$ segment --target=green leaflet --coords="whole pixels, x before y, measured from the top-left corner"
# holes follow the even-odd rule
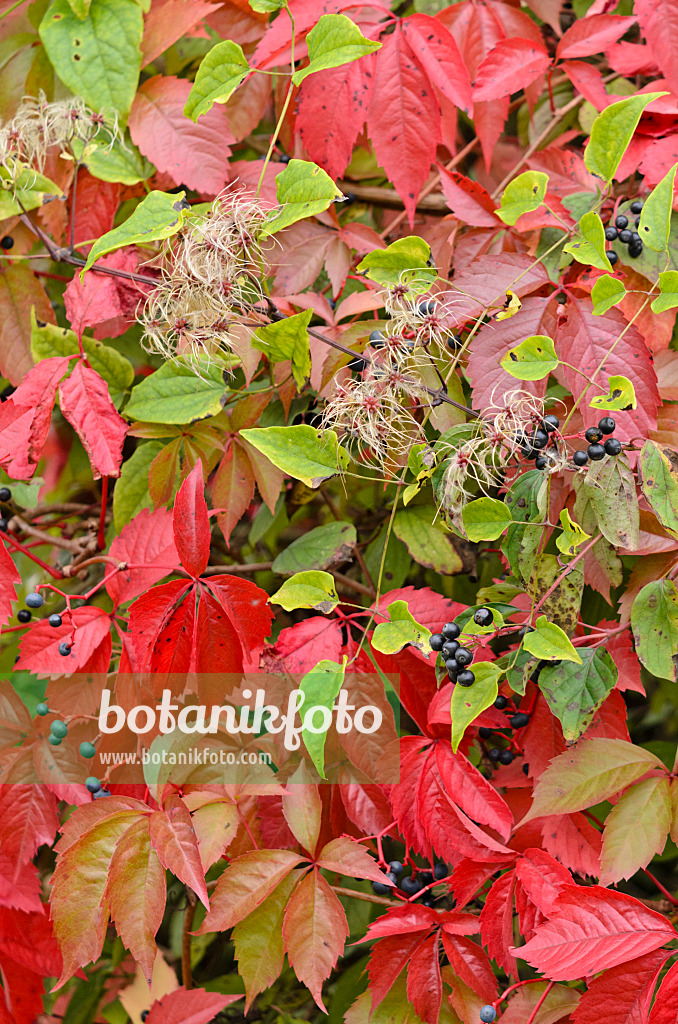
[[[89,10],[84,18],[78,17],[67,0],[54,0],[47,10],[40,25],[39,33],[50,60],[58,76],[73,93],[82,97],[88,105],[97,110],[109,109],[118,111],[124,119],[129,113],[136,91],[141,63],[140,45],[143,33],[143,12],[136,0],[92,0]]]
[[[556,538],[556,545],[559,551],[568,556],[573,556],[580,545],[590,538],[590,535],[584,531],[580,525],[572,520],[567,509],[563,509],[560,514],[559,518],[562,531]]]
[[[608,182],[612,180],[634,133],[643,111],[653,101],[666,93],[661,92],[628,97],[606,107],[594,120],[589,141],[584,154],[585,165],[589,171]]]
[[[332,565],[353,559],[353,548],[357,540],[356,528],[349,522],[330,522],[302,535],[285,547],[272,563],[273,572],[284,575],[310,569],[325,569]]]
[[[380,49],[382,44],[364,37],[357,25],[343,14],[326,14],[321,16],[306,38],[310,62],[308,66],[295,72],[291,78],[296,87],[309,75],[318,71],[329,69],[354,61],[365,55]]]
[[[139,204],[125,222],[99,238],[92,247],[81,275],[92,266],[99,257],[123,247],[135,244],[142,244],[167,238],[177,233],[182,226],[190,208],[183,191],[176,194],[152,190]]]
[[[250,71],[249,64],[240,45],[229,39],[219,43],[208,52],[201,62],[184,109],[184,114],[194,121],[210,110],[214,103],[226,103]]]
[[[358,265],[357,270],[376,282],[383,285],[405,284],[415,292],[427,291],[436,279],[437,271],[429,265],[431,251],[427,242],[417,236],[408,236],[397,240],[382,250],[376,249],[366,255]]]
[[[504,191],[499,209],[495,211],[502,221],[508,225],[514,225],[522,214],[538,209],[543,203],[549,178],[547,174],[537,171],[526,171],[511,181]]]
[[[328,614],[336,607],[339,602],[333,578],[329,573],[322,571],[307,571],[297,573],[283,583],[282,587],[269,599],[271,603],[279,604],[287,611],[309,608]]]
[[[310,729],[306,725],[306,716],[313,707],[324,708],[331,712],[328,721],[332,721],[331,710],[343,684],[347,659],[344,655],[342,665],[325,659],[304,676],[299,685],[305,697],[298,712],[304,724],[302,737],[307,750],[321,778],[326,778],[324,766],[324,750],[328,729],[323,728],[325,716],[316,714],[308,718]]]
[[[561,723],[566,741],[572,742],[584,733],[592,721],[595,711],[600,707],[616,684],[618,674],[617,669],[610,655],[602,647],[595,650],[580,649],[581,664],[569,662],[543,667],[539,676],[539,687],[543,693],[551,710]]]
[[[461,559],[453,544],[451,536],[439,519],[434,522],[435,510],[422,506],[410,506],[397,512],[394,519],[393,530],[396,537],[405,544],[411,556],[418,564],[434,569],[438,572],[450,575],[461,572],[463,567]]]
[[[659,282],[660,294],[652,301],[651,308],[653,312],[659,313],[678,306],[678,271],[671,270],[660,273],[659,278]]]
[[[608,458],[590,465],[583,480],[584,490],[590,501],[597,518],[599,530],[613,546],[626,548],[632,550],[638,546],[639,528],[639,508],[634,475],[630,468],[627,456],[623,453],[615,458]]]
[[[452,724],[451,741],[453,749],[456,753],[466,729],[482,712],[492,705],[497,696],[498,690],[498,681],[501,675],[501,671],[494,663],[486,662],[480,662],[472,664],[472,670],[475,676],[475,683],[470,687],[463,687],[455,684],[451,700],[451,714]]]
[[[641,662],[653,675],[674,681],[678,680],[678,589],[673,581],[666,579],[652,582],[645,586],[636,597],[631,612],[631,623],[636,651]]]
[[[667,250],[671,223],[674,181],[677,169],[675,165],[656,186],[644,202],[640,217],[638,232],[644,244],[654,251],[661,252]]]
[[[547,336],[537,335],[526,338],[518,345],[508,351],[500,360],[500,364],[504,370],[517,379],[533,381],[545,378],[558,366],[559,362],[552,339]]]
[[[610,262],[606,255],[606,242],[604,234],[604,227],[598,214],[593,212],[587,212],[582,217],[579,223],[579,233],[569,242],[563,246],[563,251],[572,255],[579,263],[588,264],[598,269],[607,270],[613,270]]]
[[[253,347],[264,352],[271,362],[291,361],[293,375],[299,389],[303,387],[311,373],[311,362],[308,329],[313,313],[312,308],[302,312],[257,328],[251,340]]]
[[[639,472],[643,493],[662,525],[671,531],[678,531],[678,454],[674,450],[647,439],[640,455]]]
[[[428,655],[429,651],[427,644],[432,632],[417,622],[411,614],[405,601],[396,601],[388,606],[387,611],[390,621],[381,623],[376,626],[371,642],[374,649],[386,654],[393,654],[398,652],[408,645],[412,645]]]
[[[314,163],[302,160],[291,159],[287,166],[276,178],[277,197],[279,205],[278,209],[271,212],[263,228],[263,236],[271,235],[301,220],[326,210],[336,200],[344,196],[326,172]]]
[[[138,446],[129,459],[123,462],[120,476],[116,483],[113,495],[113,512],[115,528],[118,532],[144,508],[153,508],[148,486],[148,475],[151,464],[155,458],[165,447],[160,441],[149,441]]]
[[[63,195],[61,188],[48,178],[29,168],[22,169],[15,178],[6,167],[2,166],[0,170],[0,220],[6,219],[22,212],[22,208],[27,211],[35,209]]]
[[[186,424],[215,415],[221,411],[226,392],[221,368],[213,362],[201,367],[199,376],[194,368],[177,360],[164,364],[156,371],[133,388],[131,397],[124,411],[125,417],[151,423]]]
[[[630,409],[635,409],[637,405],[635,390],[631,381],[623,375],[611,375],[608,379],[608,395],[598,395],[589,402],[589,406],[596,409],[612,411]]]
[[[504,500],[510,511],[512,522],[502,543],[502,550],[508,559],[514,574],[527,583],[534,564],[534,554],[541,539],[546,508],[547,480],[543,473],[537,470],[530,470],[519,477],[512,485]],[[536,525],[525,525],[533,522]]]
[[[73,145],[74,154],[93,176],[103,181],[132,185],[152,176],[155,169],[127,137],[123,142],[115,139],[111,144],[92,142],[86,146],[79,140],[74,140]]]
[[[564,631],[555,622],[549,622],[545,615],[540,615],[535,622],[533,631],[526,634],[523,640],[523,647],[537,658],[549,661],[565,660],[581,664],[581,658]]]
[[[595,282],[591,294],[594,315],[601,315],[608,311],[611,307],[619,303],[625,296],[626,290],[622,282],[606,274],[599,277]]]
[[[347,467],[350,454],[338,443],[336,433],[330,430],[323,433],[308,425],[296,425],[249,429],[240,431],[240,435],[287,475],[300,480],[310,487],[315,488]]]
[[[487,497],[481,497],[465,505],[462,514],[463,525],[468,539],[474,542],[496,540],[513,521],[510,510],[503,501]]]

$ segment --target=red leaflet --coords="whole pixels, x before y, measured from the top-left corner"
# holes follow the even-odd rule
[[[179,796],[171,795],[166,802],[164,809],[153,812],[149,820],[150,841],[157,851],[160,860],[163,866],[192,889],[204,905],[209,909],[208,897],[195,834],[188,809]]]
[[[577,90],[600,112],[610,101],[603,80],[603,76],[597,67],[584,61],[576,60],[563,61],[561,67]]]
[[[43,913],[43,906],[41,898],[41,882],[35,866],[31,863],[24,864],[20,867],[16,864],[8,852],[1,851],[0,856],[0,906],[23,911]]]
[[[342,643],[341,624],[335,619],[330,619],[325,616],[313,616],[281,631],[275,644],[267,650],[267,657],[276,656],[282,659],[284,669],[289,673],[302,675],[314,668],[323,658],[339,662]]]
[[[649,1006],[656,979],[663,964],[670,955],[669,951],[658,949],[606,971],[589,985],[588,991],[583,996],[573,1016],[574,1024],[599,1024],[602,1017],[612,1009],[620,1024],[646,1024]],[[676,1020],[675,1003],[672,1020]]]
[[[487,896],[480,918],[482,939],[490,957],[496,961],[508,973],[517,973],[517,966],[513,955],[513,906],[515,882],[515,870],[510,870],[501,876],[492,886]]]
[[[186,989],[181,986],[153,1003],[146,1019],[146,1024],[209,1024],[225,1007],[242,998],[242,995],[225,995],[198,988]]]
[[[486,190],[478,183],[457,172],[449,172],[443,167],[439,167],[442,189],[447,203],[450,208],[464,223],[478,227],[499,227],[500,223],[494,212],[497,205]]]
[[[439,939],[436,933],[422,940],[411,956],[408,968],[407,995],[419,1017],[428,1024],[437,1024],[442,1000],[442,982],[438,954]]]
[[[238,631],[232,620],[219,602],[205,590],[201,592],[198,608],[195,661],[196,672],[206,673],[236,673],[243,668],[244,651]]]
[[[95,479],[105,476],[119,477],[122,458],[122,447],[129,428],[111,401],[107,383],[91,368],[78,361],[69,377],[59,385],[60,410],[77,432],[88,455]]]
[[[678,27],[678,10],[672,0],[639,0],[634,5],[634,12],[639,22],[642,34],[645,38],[656,63],[663,73],[673,94],[678,93],[678,74],[672,42]]]
[[[16,597],[16,586],[21,583],[21,577],[9,553],[4,544],[0,544],[0,626],[6,624],[12,614],[12,604]]]
[[[0,1024],[32,1024],[42,1016],[44,1008],[43,1000],[44,986],[43,978],[28,967],[0,954],[0,967],[3,979],[3,987],[0,991]],[[17,926],[18,922],[13,922],[13,927]]]
[[[259,654],[263,649],[265,640],[270,633],[273,616],[266,592],[251,581],[230,575],[209,576],[203,585],[211,590],[225,612],[239,637],[243,652],[243,667],[249,671],[259,669]]]
[[[168,651],[166,656],[158,649],[163,630],[169,630],[173,618],[182,601],[186,604],[186,596],[191,588],[184,580],[175,580],[154,588],[141,595],[132,605],[129,610],[129,627],[128,631],[142,670],[150,668],[152,658],[155,665],[171,658],[179,660],[174,651]],[[191,661],[192,634],[190,640],[182,645],[181,661],[185,664],[185,668],[176,668],[175,671],[187,671]]]
[[[64,302],[67,316],[74,330],[80,335],[86,326],[92,325],[95,339],[115,338],[124,333],[133,321],[142,294],[150,287],[138,282],[132,282],[120,277],[108,276],[96,271],[87,271],[82,280],[78,273],[71,279],[64,292]],[[137,271],[139,260],[135,248],[127,247],[106,255],[97,261],[97,266],[131,273]],[[144,268],[144,274],[149,276],[149,268]]]
[[[480,65],[474,84],[473,95],[474,101],[489,101],[503,98],[526,86],[540,77],[551,64],[551,59],[545,49],[529,39],[513,38],[502,40],[490,51]]]
[[[560,39],[556,52],[556,57],[560,59],[566,59],[589,56],[606,50],[610,45],[618,40],[636,20],[636,18],[605,14],[597,14],[589,17],[576,20]]]
[[[30,345],[31,339],[31,311],[34,307],[36,319],[53,323],[55,319],[48,297],[39,279],[25,262],[19,261],[12,265],[3,260],[0,272],[0,373],[16,386],[20,384],[24,377],[33,367]]]
[[[497,791],[461,753],[454,754],[451,745],[441,740],[436,743],[436,764],[445,792],[472,819],[496,830],[506,842],[510,838],[513,817],[509,808]]]
[[[492,1002],[497,994],[497,982],[488,956],[480,946],[466,936],[450,935],[444,927],[441,934],[443,947],[453,970],[457,976],[486,1002]]]
[[[116,212],[119,204],[120,184],[105,182],[93,176],[82,166],[77,177],[74,241],[77,248],[83,243],[99,237],[112,229]],[[114,280],[99,273],[96,277],[100,288],[108,280]]]
[[[370,54],[347,65],[318,72],[304,81],[299,91],[296,127],[310,158],[326,170],[334,178],[341,176],[349,163],[355,142],[364,124],[371,100],[377,58]]]
[[[0,418],[0,462],[14,479],[27,479],[31,477],[40,458],[50,427],[52,411],[58,385],[71,362],[67,357],[53,357],[41,361],[31,369],[9,400],[2,404]]]
[[[317,862],[319,867],[345,875],[357,878],[362,878],[384,883],[385,877],[369,854],[364,846],[351,839],[345,838],[338,838],[325,845],[319,853]]]
[[[516,948],[511,951],[555,981],[574,979],[616,966],[655,949],[676,938],[676,933],[665,917],[649,909],[632,897],[597,886],[589,887],[572,886],[564,888],[554,904],[551,919],[540,927],[534,937],[524,947]]]
[[[441,917],[431,908],[409,903],[401,907],[387,910],[386,914],[374,921],[368,928],[366,935],[368,939],[381,938],[396,935],[408,934],[412,932],[426,932],[432,927],[441,923]]]
[[[437,142],[440,136],[440,111],[428,79],[413,59],[412,52],[399,25],[397,23],[394,33],[384,38],[382,47],[377,56],[374,90],[368,115],[368,129],[373,142],[377,159],[403,200],[409,219],[412,224],[419,193],[425,182],[435,155]]]
[[[32,858],[40,845],[51,845],[55,838],[58,826],[57,807],[57,797],[44,785],[28,784],[24,785],[0,786],[0,839],[4,853],[12,858],[17,865],[23,865]]]
[[[577,813],[545,817],[542,821],[542,833],[545,850],[558,859],[571,871],[582,876],[598,877],[600,872],[600,859],[602,844],[601,833],[595,829],[583,814]]]
[[[396,935],[385,938],[375,944],[371,952],[368,967],[369,987],[373,1012],[389,993],[398,977],[409,962],[414,951],[419,945],[422,935],[419,930],[402,935]]]
[[[478,863],[471,859],[465,858],[456,865],[452,873],[451,887],[455,900],[455,904],[459,907],[464,907],[490,878],[506,865]]]
[[[175,543],[183,566],[194,577],[200,576],[206,569],[209,561],[210,545],[210,528],[204,490],[202,463],[199,461],[183,483],[176,497],[173,514],[173,523]]]
[[[546,918],[550,915],[556,898],[564,886],[575,884],[569,871],[555,860],[550,854],[535,848],[524,850],[522,857],[516,863],[516,877],[520,882],[528,897],[539,909]]]
[[[326,1013],[322,998],[322,984],[329,976],[344,948],[345,939],[349,933],[346,916],[339,900],[318,870],[315,869],[305,876],[294,891],[286,907],[282,928],[284,944],[290,965],[301,982],[307,986],[318,1006]]]
[[[234,440],[229,446],[221,461],[212,481],[212,500],[214,505],[224,510],[218,517],[218,522],[227,544],[233,529],[248,508],[254,496],[255,486],[254,474],[248,456],[243,447]]]
[[[649,1016],[649,1024],[678,1024],[678,962],[674,962],[662,981],[655,998],[654,1004]]]
[[[133,566],[143,565],[143,568],[129,568],[120,572],[108,581],[106,588],[116,607],[129,601],[145,591],[178,566],[179,558],[174,541],[172,513],[162,507],[152,512],[148,509],[143,510],[125,526],[111,544],[109,551],[110,557]]]
[[[21,657],[15,669],[30,671],[42,677],[52,674],[72,673],[80,670],[102,644],[107,643],[110,652],[110,616],[97,606],[83,606],[74,609],[70,619],[64,614],[61,626],[55,628],[50,626],[46,618],[31,624],[20,643]],[[70,654],[65,657],[59,654],[58,648],[61,643],[70,639],[74,627],[74,642]]]
[[[141,44],[142,56],[142,68],[154,61],[185,34],[190,32],[207,15],[214,11],[214,5],[203,0],[156,0],[145,18],[143,39]]]
[[[454,38],[438,19],[422,14],[414,14],[402,20],[402,28],[415,56],[432,83],[447,100],[471,115],[472,109],[472,94],[470,78],[458,46]]]
[[[209,911],[197,934],[203,934],[215,931],[223,931],[231,928],[257,908],[276,887],[304,858],[295,852],[284,850],[256,850],[233,859],[220,877],[211,898]]]
[[[194,123],[182,113],[192,86],[188,80],[170,76],[156,75],[142,84],[136,94],[128,122],[131,137],[142,153],[160,170],[166,172],[177,185],[185,185],[199,192],[214,194],[220,191],[226,182],[228,174],[229,143],[232,139],[223,105],[217,103]]]

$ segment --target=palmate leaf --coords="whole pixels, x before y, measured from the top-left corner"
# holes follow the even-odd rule
[[[316,1003],[323,1012],[327,1012],[322,999],[322,984],[329,976],[344,948],[344,944],[349,932],[346,916],[341,903],[316,867],[304,877],[295,890],[286,907],[283,923],[283,940],[290,964],[298,977],[308,988]]]

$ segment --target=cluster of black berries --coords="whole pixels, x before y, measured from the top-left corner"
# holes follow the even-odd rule
[[[603,443],[603,436],[612,434],[617,424],[612,417],[606,416],[601,419],[596,427],[589,427],[585,433],[585,438],[588,443],[587,449],[575,451],[572,458],[575,465],[579,467],[586,465],[589,460],[599,461],[607,456],[618,456],[622,450],[621,442],[613,437],[609,437]]]
[[[10,501],[12,496],[10,488],[4,487],[0,487],[0,503],[6,503]],[[8,526],[8,519],[3,515],[0,519],[0,532],[7,532]]]
[[[557,416],[551,414],[544,417],[541,424],[531,436],[523,435],[518,438],[522,455],[526,458],[535,461],[535,467],[540,470],[546,469],[550,461],[548,453],[544,451],[552,440],[550,436],[558,429],[560,422]]]
[[[403,864],[398,861],[391,861],[388,865],[389,869],[385,876],[404,893],[410,898],[435,881],[439,881],[447,877],[449,873],[447,865],[441,862],[435,864],[433,871],[419,871],[416,876],[410,875],[403,877]],[[389,895],[392,891],[391,887],[379,882],[373,882],[372,887],[375,894],[380,895]],[[422,904],[426,906],[434,906],[434,901],[428,889],[420,899]]]
[[[429,645],[432,650],[441,653],[450,680],[466,687],[473,685],[475,681],[475,674],[467,668],[473,660],[473,654],[471,650],[460,645],[458,638],[462,629],[454,622],[449,622],[444,625],[440,633],[432,634],[429,640]],[[484,615],[489,609],[478,609]]]
[[[492,747],[488,752],[489,759],[495,764],[510,765],[516,756],[509,748]],[[525,727],[530,722],[530,716],[526,713],[521,711],[513,712],[508,719],[511,729],[517,730]],[[509,709],[509,712],[515,710],[509,706],[509,699],[500,693],[495,700],[494,707],[499,710]],[[492,739],[495,730],[485,727],[480,727],[478,731],[479,737],[484,740]],[[523,765],[523,771],[527,776],[529,769],[528,765]]]
[[[620,213],[615,219],[614,225],[609,225],[605,230],[605,239],[610,242],[617,240],[628,246],[628,256],[636,259],[642,253],[643,243],[637,231],[630,229],[628,216]],[[636,200],[631,203],[630,210],[631,214],[640,214],[643,204],[641,200]],[[607,250],[606,255],[613,266],[618,260],[618,254],[613,250]],[[639,225],[639,218],[636,218],[633,226],[637,229]]]
[[[17,613],[17,618],[20,622],[25,623],[29,622],[31,618],[31,613],[28,609],[38,609],[43,606],[44,600],[41,594],[37,592],[33,592],[26,595],[25,602],[27,609],[22,609]],[[62,624],[62,616],[58,613],[51,613],[48,618],[49,625],[54,628],[59,628]],[[58,651],[64,657],[69,655],[72,649],[71,645],[64,641],[59,644]]]

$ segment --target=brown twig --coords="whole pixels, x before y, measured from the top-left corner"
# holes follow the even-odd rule
[[[187,900],[187,904],[184,916],[182,934],[182,950],[181,954],[182,974],[182,980],[183,986],[187,989],[192,989],[193,983],[191,961],[191,931],[195,914],[197,898],[195,893],[188,887],[186,888]]]
[[[351,897],[389,907],[403,907],[403,902],[392,900],[391,899],[339,886],[331,886],[332,890],[339,895]]]

